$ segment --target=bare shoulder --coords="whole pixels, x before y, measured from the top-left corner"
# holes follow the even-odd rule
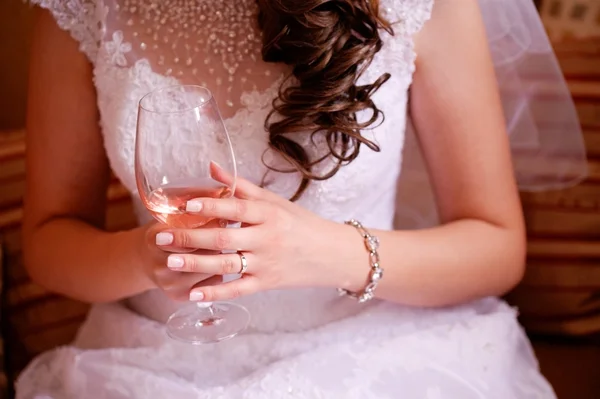
[[[477,43],[481,46],[485,46],[487,42],[485,34],[485,28],[479,6],[478,0],[435,0],[430,20],[424,26],[415,36],[415,41],[417,52],[419,59],[424,59],[430,52],[448,52],[454,49],[464,48],[463,44],[466,39],[469,43]]]

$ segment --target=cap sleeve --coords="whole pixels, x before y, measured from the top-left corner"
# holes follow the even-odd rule
[[[383,15],[387,18],[389,22],[394,23],[394,28],[397,32],[399,30],[404,34],[409,35],[413,35],[420,31],[426,22],[431,18],[434,2],[434,0],[388,0],[382,3],[383,9]]]
[[[101,34],[101,21],[99,9],[95,0],[31,0],[30,3],[38,6],[49,11],[56,21],[57,25],[62,29],[68,32],[79,44],[80,51],[86,55],[90,62],[95,63],[98,51]]]

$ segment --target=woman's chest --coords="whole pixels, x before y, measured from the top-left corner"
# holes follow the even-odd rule
[[[114,3],[106,12],[106,27],[95,67],[95,79],[105,145],[112,168],[128,189],[135,195],[134,156],[138,101],[147,93],[155,89],[184,83],[203,85],[212,91],[221,109],[234,149],[240,175],[256,182],[261,182],[268,170],[264,163],[275,164],[283,160],[269,150],[269,136],[264,126],[287,70],[283,65],[262,62],[260,55],[260,33],[255,25],[256,11],[253,1],[197,2],[199,9],[191,9],[183,16],[180,10],[161,7],[140,0],[129,4],[128,10]],[[383,175],[394,175],[399,171],[406,113],[406,95],[412,71],[411,48],[400,38],[389,39],[361,80],[373,82],[381,73],[388,72],[393,76],[373,97],[386,119],[380,126],[361,133],[378,144],[382,151],[376,152],[364,147],[355,161],[345,166],[332,178],[311,184],[302,201],[307,207],[333,214],[344,204],[351,204],[367,193],[381,191],[380,184],[391,184],[381,179]],[[292,195],[301,179],[298,174],[270,172],[267,188],[287,197]],[[306,150],[311,158],[319,157],[328,145],[317,136],[313,143],[308,132],[294,137]],[[173,137],[171,151],[177,151],[177,137]],[[174,160],[168,168],[184,168]],[[212,4],[210,13],[200,7]],[[162,148],[158,142],[155,148]]]

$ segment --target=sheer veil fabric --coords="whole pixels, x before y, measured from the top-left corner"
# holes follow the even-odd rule
[[[586,152],[578,116],[565,80],[541,20],[533,2],[528,0],[478,0],[487,30],[487,36],[503,104],[507,130],[510,140],[516,179],[521,191],[557,190],[575,185],[587,176]],[[434,199],[424,163],[409,119],[406,136],[405,153],[398,205],[398,224],[402,227],[428,227],[437,223]]]

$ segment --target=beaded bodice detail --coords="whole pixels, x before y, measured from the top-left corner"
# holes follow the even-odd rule
[[[263,62],[260,56],[261,38],[257,22],[257,6],[255,0],[68,0],[39,0],[40,4],[52,11],[59,25],[71,33],[93,65],[104,143],[112,169],[132,194],[141,223],[152,219],[138,198],[134,174],[134,147],[138,102],[147,93],[157,88],[184,83],[204,85],[212,91],[223,116],[232,141],[240,175],[257,183],[262,181],[268,171],[262,161],[281,170],[290,168],[276,153],[269,152],[268,137],[264,124],[284,78],[290,72],[285,65]],[[297,203],[324,218],[340,222],[354,217],[372,229],[392,229],[396,203],[396,186],[401,167],[406,119],[408,89],[412,80],[415,59],[413,36],[430,16],[433,0],[383,0],[382,6],[387,20],[394,22],[394,36],[382,32],[384,45],[358,83],[371,83],[388,71],[392,77],[374,94],[373,99],[385,116],[383,123],[362,133],[381,147],[380,153],[363,147],[358,158],[327,180],[311,183]],[[265,330],[303,328],[347,316],[357,311],[354,301],[338,297],[335,290],[301,290],[302,292],[267,293],[243,299],[252,312],[254,322]],[[287,198],[293,195],[300,180],[299,174],[269,172],[265,187]],[[132,300],[137,311],[155,318],[164,301],[157,293]],[[311,158],[315,159],[328,149],[325,140],[317,135],[312,141],[308,134],[294,134],[294,139],[302,144]],[[165,137],[175,152],[190,144],[181,138]],[[331,162],[319,163],[316,173],[331,169]],[[186,166],[182,161],[173,161],[168,167],[183,170]],[[358,114],[358,120],[371,116]],[[290,311],[285,302],[295,310]]]
[[[248,90],[258,90],[257,83],[268,79],[275,68],[256,68],[256,63],[260,59],[262,42],[261,33],[257,26],[258,9],[256,3],[252,1],[169,0],[165,1],[131,0],[124,0],[122,4],[116,3],[104,10],[106,17],[112,17],[118,26],[124,23],[121,28],[112,32],[113,44],[109,44],[109,50],[116,65],[124,66],[140,57],[151,59],[155,71],[164,75],[188,80],[204,86],[212,85],[214,90],[220,95],[225,106],[225,111],[239,105],[240,97],[233,94]]]

